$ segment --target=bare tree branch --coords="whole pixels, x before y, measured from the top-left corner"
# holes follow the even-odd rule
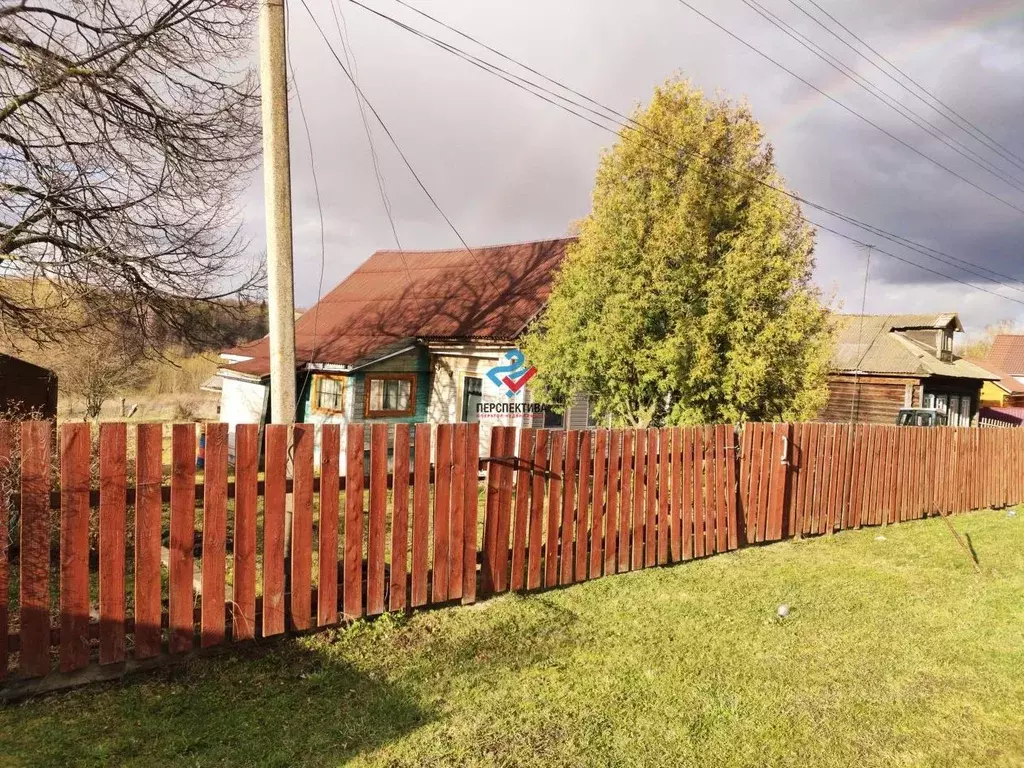
[[[139,345],[146,346],[154,335],[175,334],[185,342],[214,332],[196,317],[221,317],[224,311],[246,313],[245,302],[224,300],[249,297],[262,286],[262,270],[245,258],[247,247],[236,224],[237,198],[254,167],[259,145],[258,84],[250,65],[249,48],[257,4],[251,0],[71,0],[53,2],[0,3],[0,276],[0,333],[10,343],[22,337],[39,343],[102,324],[109,330],[140,329]],[[40,291],[19,286],[25,282],[47,286]]]

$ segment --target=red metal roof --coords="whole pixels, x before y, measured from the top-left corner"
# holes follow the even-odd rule
[[[1012,334],[999,334],[995,338],[985,361],[988,366],[1002,372],[1015,376],[1024,374],[1024,335]]]
[[[572,238],[505,245],[436,251],[377,251],[296,322],[296,356],[298,361],[352,366],[417,338],[514,340],[546,303],[557,268]],[[224,351],[228,353],[253,358],[225,368],[259,376],[269,373],[268,342],[266,338]]]

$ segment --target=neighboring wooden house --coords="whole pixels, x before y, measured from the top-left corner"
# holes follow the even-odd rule
[[[545,411],[535,414],[481,414],[476,405],[530,403],[532,398],[528,385],[510,398],[487,378],[487,371],[502,362],[528,324],[545,306],[555,274],[571,238],[500,246],[425,252],[378,251],[300,318],[296,325],[298,421],[317,423],[438,423],[480,420],[482,452],[487,453],[491,425],[585,427],[589,418],[587,398],[579,396],[563,416]],[[264,421],[269,403],[269,363],[267,338],[222,352],[227,363],[218,371],[222,380],[221,419],[232,424]]]
[[[1024,406],[1024,383],[1010,375],[1000,371],[982,359],[968,358],[970,362],[987,371],[994,377],[992,381],[987,381],[983,384],[980,395],[980,407],[1019,407]]]
[[[985,358],[974,362],[998,377],[998,380],[986,385],[982,392],[982,405],[990,407],[1024,407],[1024,335],[1014,334],[999,334],[993,339],[993,343]]]
[[[833,373],[829,379],[830,396],[827,406],[819,418],[824,421],[895,424],[899,409],[906,407],[933,407],[946,414],[949,425],[970,425],[976,417],[983,383],[1000,378],[953,353],[953,335],[964,330],[956,313],[891,315],[837,315],[837,341],[833,359]]]
[[[5,354],[0,354],[0,411],[9,414],[23,414],[31,411],[38,412],[43,418],[51,420],[56,419],[58,396],[58,377],[53,371]]]

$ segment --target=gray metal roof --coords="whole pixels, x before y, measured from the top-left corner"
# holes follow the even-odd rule
[[[908,330],[949,327],[950,323],[955,323],[954,328],[962,328],[955,312],[929,315],[836,315],[836,345],[832,361],[834,369],[843,372],[856,372],[882,375],[941,376],[992,380],[998,377],[964,359],[955,357],[949,363],[938,359],[929,348],[911,339],[900,331]]]

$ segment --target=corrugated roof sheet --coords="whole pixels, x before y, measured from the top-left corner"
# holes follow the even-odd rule
[[[836,346],[833,356],[833,368],[843,372],[857,372],[882,375],[886,374],[924,376],[934,375],[965,378],[994,379],[999,378],[962,358],[955,358],[950,362],[943,362],[925,347],[904,335],[901,330],[944,328],[954,321],[959,328],[959,320],[954,313],[933,315],[835,315],[837,330]]]
[[[971,363],[987,371],[992,374],[994,379],[997,379],[997,384],[1007,392],[1011,394],[1024,393],[1024,384],[1018,381],[1010,375],[996,369],[984,360],[972,358],[965,358]]]
[[[296,357],[300,361],[354,366],[380,354],[404,340],[426,337],[441,339],[483,339],[514,340],[547,302],[556,269],[573,237],[508,245],[439,251],[377,251],[311,309],[305,312],[296,324]],[[266,338],[224,352],[248,356],[252,359],[224,367],[230,370],[260,376],[269,372],[268,342]]]
[[[1024,375],[1024,335],[1012,334],[999,334],[995,338],[988,354],[985,360],[986,364],[999,371],[1014,375]]]

